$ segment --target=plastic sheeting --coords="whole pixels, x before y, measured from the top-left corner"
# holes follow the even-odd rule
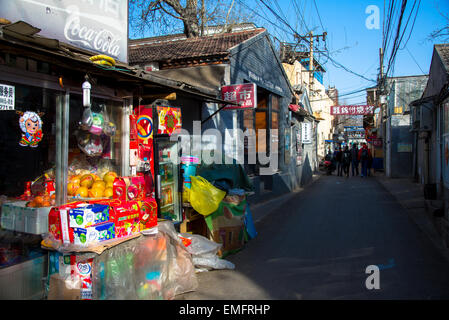
[[[159,222],[157,234],[135,238],[108,249],[99,254],[76,254],[76,263],[83,262],[93,258],[91,276],[92,290],[92,299],[107,300],[161,300],[174,299],[176,295],[195,290],[198,286],[197,280],[191,254],[185,248],[173,227],[172,222]],[[74,283],[73,274],[60,268],[54,268],[54,272],[58,272],[56,275],[63,280],[61,283],[69,286]],[[67,297],[50,294],[55,299],[64,299]],[[63,256],[60,261],[64,260]]]

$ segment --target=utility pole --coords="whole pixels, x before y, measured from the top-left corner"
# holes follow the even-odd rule
[[[313,43],[314,45],[313,31],[310,31],[309,35],[310,39],[309,42],[310,46],[309,63],[309,90],[311,96],[312,94],[313,86],[314,72],[313,53]]]
[[[314,39],[316,38],[318,42],[321,36],[324,42],[326,40],[327,32],[323,32],[323,34],[318,35],[314,35],[312,30],[307,35],[303,36],[299,35],[295,35],[295,39],[296,37],[300,42],[300,40],[304,40],[309,43],[309,70],[306,71],[309,72],[309,95],[312,95],[313,90],[314,76],[315,69],[314,68]]]

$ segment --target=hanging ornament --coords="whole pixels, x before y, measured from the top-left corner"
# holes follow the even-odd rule
[[[45,113],[37,113],[30,111],[22,112],[17,110],[17,114],[21,116],[19,120],[19,124],[22,131],[22,137],[19,143],[20,146],[24,146],[37,147],[39,142],[42,140],[43,136],[42,130],[42,126],[43,122],[42,123],[41,116]]]

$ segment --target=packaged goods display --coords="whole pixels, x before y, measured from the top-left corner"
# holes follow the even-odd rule
[[[101,223],[109,221],[110,215],[109,206],[105,205],[97,204],[91,204],[83,207],[75,208],[69,210],[69,223],[70,227],[75,227],[82,228]]]
[[[95,225],[87,226],[83,228],[75,227],[73,229],[73,243],[76,245],[87,246],[96,244],[100,242],[114,239],[116,235],[115,230],[115,222],[106,222],[98,224]]]

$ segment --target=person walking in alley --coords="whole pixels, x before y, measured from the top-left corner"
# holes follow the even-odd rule
[[[367,175],[368,162],[371,155],[370,151],[368,148],[366,143],[363,143],[362,147],[359,151],[358,158],[360,161],[362,166],[361,171],[361,177],[366,177]]]
[[[347,146],[345,146],[342,156],[343,168],[343,173],[347,176],[345,177],[349,177],[349,169],[351,162],[351,153]]]
[[[334,158],[336,162],[337,168],[337,174],[338,176],[342,176],[342,151],[340,145],[339,148],[338,146],[334,152]]]
[[[354,143],[352,144],[351,153],[351,162],[352,176],[359,175],[359,168],[358,153],[359,151],[356,143]]]

